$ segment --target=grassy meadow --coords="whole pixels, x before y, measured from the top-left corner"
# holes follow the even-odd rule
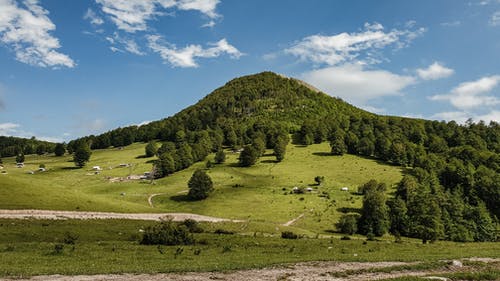
[[[214,234],[216,229],[230,229],[229,224],[209,223],[200,224],[206,232],[195,234],[196,244],[187,246],[145,246],[138,243],[141,234],[141,230],[155,222],[108,220],[78,221],[74,220],[58,221],[0,220],[0,276],[18,277],[36,275],[61,274],[140,273],[149,273],[187,271],[222,271],[240,269],[265,267],[270,265],[303,261],[413,261],[436,262],[440,260],[478,256],[500,258],[500,243],[468,243],[438,242],[431,244],[421,244],[418,240],[404,239],[402,243],[395,243],[391,240],[368,241],[356,239],[348,240],[341,240],[337,238],[324,238],[306,237],[294,240],[281,239],[278,235],[271,236],[256,232],[252,235],[230,234]],[[68,233],[77,239],[74,244],[63,244]],[[62,245],[62,249],[56,250],[57,245]]]
[[[188,212],[226,218],[248,220],[252,222],[279,226],[303,214],[301,218],[293,226],[308,231],[320,232],[331,229],[338,218],[341,211],[350,211],[361,206],[362,197],[355,194],[358,186],[371,179],[385,182],[390,186],[398,182],[402,176],[402,168],[378,163],[376,160],[347,155],[341,157],[326,155],[330,148],[326,142],[305,147],[289,144],[285,161],[276,164],[270,150],[262,157],[257,165],[247,168],[237,167],[239,154],[228,151],[226,163],[214,166],[208,172],[214,182],[215,190],[206,200],[196,202],[186,201],[187,182],[195,169],[206,167],[204,162],[197,163],[189,168],[152,183],[148,180],[111,181],[107,178],[126,177],[130,175],[140,175],[151,170],[151,162],[155,158],[143,158],[145,144],[135,144],[119,149],[94,150],[90,161],[83,169],[75,169],[70,155],[65,157],[26,155],[25,168],[15,168],[14,158],[4,158],[5,174],[0,174],[0,209],[42,209],[135,212]],[[305,188],[311,187],[314,191],[303,194],[291,194],[292,188],[296,186]],[[315,186],[314,176],[325,176],[325,182],[320,186]],[[147,198],[153,194],[161,194],[153,198],[154,207],[149,206]],[[36,172],[40,164],[46,164],[47,172]],[[92,170],[92,166],[100,166],[103,170],[97,175]],[[340,191],[343,186],[349,187],[350,192]],[[120,164],[130,164],[130,167],[120,167]],[[206,159],[213,159],[212,154]],[[34,175],[28,172],[35,171]]]

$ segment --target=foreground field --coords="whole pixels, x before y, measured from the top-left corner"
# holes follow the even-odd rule
[[[83,221],[73,220],[58,221],[24,220],[0,220],[0,276],[20,277],[25,276],[58,274],[71,275],[141,273],[155,274],[165,272],[216,271],[236,270],[267,267],[274,264],[292,263],[309,261],[376,262],[386,261],[411,262],[417,261],[426,262],[474,257],[500,258],[500,243],[465,243],[437,242],[433,244],[422,244],[415,240],[403,240],[403,243],[394,243],[392,239],[367,242],[363,239],[342,240],[338,238],[322,236],[318,238],[312,236],[294,240],[283,239],[277,234],[271,235],[258,232],[260,225],[235,223],[202,223],[204,233],[195,234],[196,244],[187,246],[145,246],[138,243],[142,230],[155,223],[146,221],[96,220]],[[235,234],[214,234],[216,233],[233,233]],[[72,239],[74,244],[67,242]]]
[[[59,210],[134,212],[183,212],[232,219],[249,220],[266,224],[268,228],[276,228],[293,220],[292,225],[305,231],[321,233],[333,228],[339,217],[341,211],[350,211],[361,206],[361,197],[353,193],[359,185],[371,179],[377,179],[391,186],[401,179],[402,171],[400,167],[381,164],[374,160],[348,155],[340,157],[327,156],[330,146],[326,143],[304,147],[289,144],[286,159],[281,163],[275,163],[272,155],[266,154],[255,167],[241,168],[236,165],[239,154],[228,151],[226,163],[214,167],[208,171],[215,184],[215,192],[206,200],[198,202],[185,201],[187,182],[195,169],[204,168],[205,163],[197,163],[188,169],[152,183],[147,180],[127,180],[127,176],[138,176],[151,169],[151,161],[155,158],[142,158],[144,151],[144,144],[136,144],[120,149],[111,149],[94,151],[90,162],[84,169],[75,169],[70,156],[60,157],[31,155],[26,157],[26,168],[14,168],[14,159],[8,158],[4,159],[7,174],[0,174],[2,185],[0,192],[0,209],[34,209]],[[294,186],[314,189],[306,194],[290,194]],[[314,185],[314,176],[325,176],[325,182],[320,186]],[[39,164],[46,164],[47,172],[37,172]],[[97,175],[92,170],[92,166],[100,166],[103,170]],[[348,187],[350,192],[341,192],[340,187]],[[129,164],[121,168],[120,164]],[[33,175],[28,172],[35,171]]]

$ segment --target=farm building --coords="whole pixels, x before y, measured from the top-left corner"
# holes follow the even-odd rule
[[[16,163],[16,167],[19,168],[20,168],[24,167],[24,163]]]
[[[103,169],[99,166],[93,166],[92,169],[96,171],[100,171]]]
[[[343,187],[342,186],[341,191],[349,191],[349,188],[347,187]]]

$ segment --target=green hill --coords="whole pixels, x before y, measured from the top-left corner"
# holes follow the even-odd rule
[[[101,174],[111,177],[137,175],[150,170],[156,162],[157,186],[135,181],[116,183],[85,170],[69,169],[72,163],[56,160],[54,174],[5,176],[8,181],[2,195],[7,209],[37,205],[42,208],[118,210],[123,211],[188,211],[204,214],[238,218],[248,217],[267,224],[281,224],[304,213],[304,225],[299,224],[304,231],[325,231],[332,228],[342,212],[361,212],[361,195],[338,192],[344,184],[352,189],[372,179],[389,185],[381,200],[390,199],[382,212],[389,222],[377,234],[387,231],[426,240],[484,241],[496,239],[496,220],[500,215],[500,125],[494,122],[489,124],[468,122],[464,125],[434,121],[378,115],[361,110],[337,98],[331,97],[300,81],[269,72],[265,72],[234,79],[191,106],[171,117],[142,126],[119,128],[97,136],[90,136],[69,142],[68,150],[71,154],[78,145],[87,145],[95,150],[89,165],[112,167],[125,163],[135,164],[128,168],[105,170]],[[205,201],[191,202],[184,200],[185,185],[194,170],[205,166],[203,161],[212,160],[213,154],[221,148],[225,149],[229,162],[210,169],[217,191]],[[283,195],[295,186],[308,187],[316,176],[325,176],[328,186],[302,197]],[[243,147],[263,153],[255,165],[245,168],[238,165],[239,154],[231,152]],[[157,162],[141,157],[144,145],[135,142],[154,142],[159,146]],[[372,222],[364,214],[360,222],[360,233],[367,234],[374,230]],[[285,159],[276,161],[272,151],[279,146],[286,150]],[[154,193],[167,193],[154,198],[155,209],[148,209],[147,196]],[[64,190],[56,204],[48,201],[49,193]],[[25,196],[39,193],[42,199],[37,204]],[[42,157],[34,162],[50,161]],[[290,135],[293,144],[287,142]]]

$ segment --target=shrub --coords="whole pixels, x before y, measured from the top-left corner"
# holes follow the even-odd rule
[[[198,222],[192,219],[187,219],[183,221],[182,224],[183,225],[190,231],[188,232],[195,233],[201,233],[204,231],[202,227],[200,226]]]
[[[221,229],[217,229],[213,232],[216,234],[226,234],[231,235],[235,233],[232,231]]]
[[[145,230],[140,244],[149,245],[187,245],[194,244],[194,238],[185,225],[179,225],[175,223],[171,220],[166,220],[168,221],[163,221],[156,225],[148,227]]]
[[[339,221],[336,226],[337,226],[337,228],[341,233],[346,234],[352,235],[357,232],[357,223],[358,215],[352,214],[345,214],[343,215],[342,215]]]
[[[72,235],[71,233],[67,232],[66,232],[63,239],[64,244],[68,244],[73,245],[75,244],[78,238],[76,235]]]
[[[281,237],[284,239],[297,239],[298,237],[298,235],[290,231],[285,231],[281,233]]]
[[[57,243],[59,244],[55,244],[54,247],[52,254],[57,255],[62,254],[62,253],[64,249],[64,244],[63,244]]]

